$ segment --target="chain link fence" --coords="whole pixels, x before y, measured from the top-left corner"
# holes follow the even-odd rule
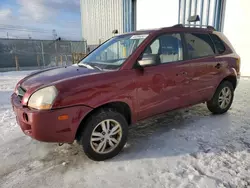
[[[77,62],[86,55],[87,51],[87,41],[64,41],[42,40],[20,39],[0,39],[0,71],[23,70],[41,69],[50,67],[70,65]]]

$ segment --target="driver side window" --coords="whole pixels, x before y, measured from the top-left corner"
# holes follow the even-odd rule
[[[156,54],[155,55],[159,53],[160,44],[159,39],[157,39],[150,45],[151,51],[152,49],[152,54]]]
[[[161,64],[177,61],[183,60],[183,50],[182,45],[181,38],[180,34],[165,34],[156,38],[145,50],[143,54],[143,56],[147,54],[153,54],[158,56]]]

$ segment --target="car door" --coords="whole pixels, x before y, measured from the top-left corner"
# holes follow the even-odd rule
[[[194,104],[202,102],[208,100],[212,95],[215,89],[218,78],[218,69],[216,68],[218,63],[215,56],[215,50],[214,45],[210,37],[207,33],[185,33],[185,37],[187,50],[189,59],[187,62],[190,67],[190,96],[189,100],[190,104]]]
[[[184,104],[181,103],[183,95],[187,94],[185,88],[187,88],[189,83],[189,79],[185,71],[187,66],[183,60],[183,47],[180,34],[165,34],[158,37],[147,47],[142,55],[150,53],[155,54],[159,56],[159,62],[156,66],[145,67],[142,69],[136,69],[137,75],[136,81],[137,85],[137,95],[138,115],[138,119],[141,119],[170,110],[177,108]]]
[[[224,53],[226,50],[225,46],[223,42],[217,35],[213,34],[209,34],[214,44],[216,53],[215,61],[211,64],[211,69],[213,69],[214,75],[215,73],[217,80],[216,78],[214,85],[216,86],[217,84],[217,87],[223,78],[224,78],[225,74],[228,70],[228,57],[226,57]]]

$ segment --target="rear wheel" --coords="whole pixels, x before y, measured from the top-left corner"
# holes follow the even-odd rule
[[[84,151],[89,158],[93,160],[100,161],[111,158],[117,155],[121,151],[125,144],[127,140],[128,129],[128,125],[123,115],[111,109],[103,109],[98,112],[92,115],[88,121],[86,122],[86,126],[82,134],[81,141]]]
[[[231,82],[227,81],[225,81],[221,83],[217,89],[213,97],[210,101],[207,102],[207,106],[210,111],[215,114],[221,114],[227,112],[229,108],[230,108],[233,101],[234,95],[234,88]]]

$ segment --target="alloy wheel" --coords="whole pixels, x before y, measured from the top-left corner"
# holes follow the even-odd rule
[[[108,119],[102,121],[96,126],[92,132],[91,137],[90,144],[92,148],[95,152],[100,154],[104,154],[108,153],[112,151],[117,147],[121,140],[122,134],[122,129],[120,123],[112,119]]]
[[[227,108],[231,101],[232,95],[232,93],[229,87],[224,87],[221,91],[219,95],[219,99],[218,100],[220,108],[223,109]]]

